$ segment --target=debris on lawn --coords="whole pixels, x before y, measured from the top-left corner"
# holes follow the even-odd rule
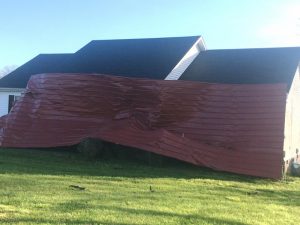
[[[87,188],[76,185],[70,185],[69,187],[73,189],[80,190],[84,190]]]
[[[149,188],[150,192],[154,192],[154,190],[150,184]]]
[[[246,193],[248,194],[246,195],[256,195],[260,193],[259,191],[251,191]]]

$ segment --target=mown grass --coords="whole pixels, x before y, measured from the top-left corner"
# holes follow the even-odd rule
[[[174,165],[165,165],[161,167],[150,167],[137,162],[102,160],[92,162],[82,159],[80,155],[68,152],[32,150],[0,149],[0,223],[7,224],[113,224],[118,225],[141,224],[232,224],[236,225],[251,224],[300,224],[300,179],[289,177],[283,181],[275,181],[217,172],[184,164]],[[84,190],[70,187],[71,184],[85,188]]]

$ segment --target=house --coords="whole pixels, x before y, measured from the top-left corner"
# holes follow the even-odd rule
[[[300,47],[292,47],[288,48],[272,48],[250,49],[212,50],[208,50],[197,56],[196,58],[182,75],[179,80],[199,81],[211,83],[232,84],[255,84],[259,85],[284,83],[286,86],[286,95],[285,104],[280,108],[285,114],[285,120],[278,119],[278,126],[272,127],[279,131],[278,137],[270,137],[270,133],[263,133],[257,130],[257,134],[261,134],[258,138],[262,139],[264,143],[260,143],[261,146],[256,146],[256,150],[263,151],[270,148],[270,155],[262,154],[253,151],[253,169],[255,169],[255,160],[263,160],[267,163],[271,163],[273,159],[271,155],[273,150],[282,144],[281,150],[283,157],[285,171],[289,168],[291,163],[296,160],[300,162],[300,76],[299,72],[300,52]],[[253,121],[250,128],[250,123],[248,130],[255,129],[255,124],[260,123],[265,123],[267,128],[276,117],[279,112],[273,110],[273,116],[267,116],[266,112],[274,106],[276,98],[264,103],[261,108],[249,108],[249,113],[255,113],[258,119]],[[271,141],[270,138],[277,138],[278,145],[265,144]],[[220,121],[221,125],[229,121]],[[280,134],[284,134],[284,138],[280,139]],[[235,130],[238,125],[227,132]],[[279,125],[283,123],[283,128]],[[248,116],[255,116],[253,114]]]
[[[166,79],[171,80],[178,79],[183,72],[200,52],[205,50],[204,42],[201,36],[191,36],[189,37],[178,37],[158,38],[136,39],[104,40],[98,40],[92,41],[73,54],[40,54],[1,79],[0,80],[0,97],[1,101],[0,110],[0,116],[7,114],[12,106],[14,101],[25,89],[28,81],[32,75],[42,73],[96,73],[107,74],[130,77],[135,77],[157,79]]]
[[[287,170],[293,161],[300,161],[300,76],[299,71],[300,47],[284,48],[205,50],[204,45],[199,45],[201,37],[191,42],[189,46],[174,52],[182,52],[176,57],[165,49],[161,54],[152,49],[149,39],[135,40],[124,40],[113,43],[115,41],[93,41],[75,53],[61,60],[62,65],[55,65],[65,74],[41,74],[31,79],[30,92],[41,94],[48,101],[40,101],[27,94],[25,103],[20,101],[5,120],[0,138],[0,145],[8,147],[50,147],[54,142],[59,146],[75,144],[84,137],[93,137],[119,144],[134,147],[220,170],[263,177],[278,178],[282,177],[282,169]],[[63,135],[36,139],[35,136],[46,126]],[[91,98],[77,100],[79,95],[73,91],[79,89],[91,91]],[[29,119],[24,117],[31,107],[26,106],[28,102],[37,108]],[[164,39],[156,39],[156,45],[167,47]],[[90,73],[112,74],[121,76],[94,76]],[[5,82],[13,81],[17,76],[11,73]],[[67,98],[70,105],[66,106],[63,98]],[[55,102],[55,108],[53,111],[51,102]],[[26,133],[28,138],[19,138]],[[89,105],[89,110],[85,110],[84,106]],[[66,136],[72,129],[72,135]],[[73,135],[76,129],[78,136]],[[9,135],[13,132],[19,132],[14,135]],[[126,57],[124,52],[130,52]],[[106,106],[110,110],[103,110]],[[19,119],[24,122],[18,124]],[[122,46],[120,42],[127,43]],[[14,110],[20,108],[24,111]],[[31,124],[29,130],[27,124]]]

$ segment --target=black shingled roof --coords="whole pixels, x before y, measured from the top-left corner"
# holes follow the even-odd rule
[[[25,88],[29,79],[31,75],[42,73],[50,73],[63,72],[67,72],[67,69],[65,65],[73,54],[40,54],[7,75],[0,79],[0,87],[15,88]]]
[[[180,80],[189,80],[213,83],[247,84],[276,83],[286,83],[290,87],[298,65],[300,60],[300,47],[290,47],[286,48],[267,48],[245,49],[213,50],[208,50],[200,53],[183,74],[180,78]]]
[[[0,80],[0,87],[21,88],[25,88],[30,76],[39,73],[97,73],[133,77],[139,77],[155,79],[164,79],[171,71],[201,36],[192,36],[190,37],[151,38],[145,39],[132,39],[110,40],[102,40],[92,41],[82,48],[73,54],[43,54],[39,55],[23,65]]]

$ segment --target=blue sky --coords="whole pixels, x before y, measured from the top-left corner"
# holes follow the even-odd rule
[[[231,48],[273,47],[292,46],[300,46],[300,0],[294,0],[156,0],[43,0],[0,0],[0,69],[7,65],[21,65],[40,53],[63,53],[74,52],[91,40],[102,39],[136,38],[178,36],[203,35],[208,49]]]

